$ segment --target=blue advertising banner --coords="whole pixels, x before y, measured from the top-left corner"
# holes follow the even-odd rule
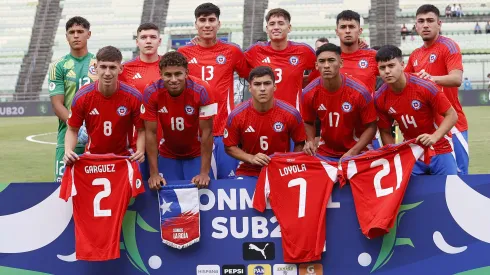
[[[463,177],[451,176],[445,177],[431,176],[415,177],[411,179],[394,228],[385,236],[370,240],[361,234],[349,185],[341,189],[335,186],[327,212],[326,251],[319,262],[303,264],[284,264],[283,259],[279,225],[271,210],[261,213],[250,208],[254,190],[254,182],[245,180],[227,180],[213,181],[208,189],[199,190],[201,238],[199,242],[181,250],[162,244],[159,229],[159,208],[156,193],[149,190],[131,202],[124,218],[120,246],[122,255],[119,259],[103,262],[76,261],[71,201],[67,203],[58,198],[59,183],[32,183],[0,185],[0,274],[222,274],[284,275],[315,274],[490,274],[490,213],[490,175],[472,175]],[[184,182],[173,182],[169,184],[181,184]]]

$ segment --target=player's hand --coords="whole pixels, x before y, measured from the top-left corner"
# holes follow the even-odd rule
[[[340,159],[339,162],[341,162],[343,158],[355,156],[359,154],[359,152],[355,150],[351,149],[345,153]]]
[[[270,158],[270,157],[262,153],[258,153],[255,155],[253,155],[249,161],[249,163],[254,165],[265,166],[269,164]]]
[[[314,156],[316,153],[318,147],[315,144],[315,142],[309,141],[308,140],[305,144],[305,146],[303,148],[304,153],[308,154],[306,155]]]
[[[145,156],[144,152],[138,151],[136,151],[136,152],[132,154],[129,158],[131,161],[139,161],[137,162],[141,163],[145,161]]]
[[[358,43],[358,45],[360,49],[364,49],[369,47],[365,40],[361,38],[359,38]]]
[[[432,134],[421,134],[416,138],[416,142],[418,142],[423,145],[426,146],[431,146],[437,142],[439,140]]]
[[[198,45],[198,44],[200,40],[199,36],[196,36],[194,37],[190,40],[190,43],[193,45]]]
[[[76,160],[79,160],[79,156],[72,150],[68,150],[70,151],[65,151],[65,153],[63,157],[63,162],[64,160],[65,165],[69,165],[73,164]]]
[[[162,187],[160,186],[164,186],[167,184],[165,179],[159,174],[154,174],[156,175],[151,175],[149,179],[148,178],[148,182],[150,189],[154,190],[158,190]]]
[[[210,182],[210,178],[208,174],[204,173],[200,173],[200,174],[192,178],[191,182],[195,184],[199,188],[207,188]]]
[[[419,71],[416,75],[420,78],[429,80],[433,81],[432,76],[423,69],[424,70]]]

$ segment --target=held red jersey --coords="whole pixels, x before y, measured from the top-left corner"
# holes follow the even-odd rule
[[[370,239],[386,234],[393,227],[397,214],[405,193],[415,162],[424,155],[424,148],[414,143],[414,139],[397,145],[387,145],[377,150],[369,151],[357,156],[342,159],[342,176],[340,182],[341,186],[345,185],[347,179],[350,183],[358,219],[363,234]]]
[[[73,196],[73,209],[75,226],[76,256],[78,260],[101,261],[119,258],[120,254],[120,234],[123,218],[131,198],[145,191],[142,181],[137,162],[131,162],[125,157],[117,156],[112,154],[108,155],[84,154],[71,166],[67,166],[61,182],[60,197],[66,201]]]
[[[339,72],[355,78],[364,84],[368,88],[371,93],[374,93],[376,84],[376,76],[380,74],[377,67],[377,63],[375,59],[376,51],[371,49],[360,49],[355,52],[351,53],[341,53],[341,57],[343,61],[343,65]],[[316,78],[320,76],[319,70],[313,70],[308,77],[308,83],[310,83]]]
[[[313,156],[308,156],[303,153],[274,154],[268,166],[264,167],[257,182],[253,200],[253,206],[256,210],[264,212],[267,199],[269,199],[271,207],[278,220],[281,230],[284,262],[307,262],[319,260],[324,247],[326,235],[326,226],[325,222],[327,205],[334,185],[337,179],[337,163],[329,163]]]
[[[303,122],[299,112],[291,105],[275,98],[274,105],[269,111],[262,113],[257,111],[253,106],[252,98],[237,107],[230,115],[224,133],[224,143],[226,147],[235,146],[239,146],[244,152],[254,155],[258,153],[263,153],[267,155],[271,155],[277,152],[288,152],[290,149],[290,140],[296,143],[303,142],[307,139]],[[236,175],[252,176],[258,176],[262,167],[246,163],[240,163],[236,171]]]
[[[112,153],[118,155],[129,155],[129,140],[133,133],[133,125],[137,129],[144,128],[143,122],[140,118],[140,107],[142,99],[142,95],[133,87],[119,81],[117,91],[109,97],[105,97],[98,89],[98,80],[81,88],[76,94],[73,100],[72,105],[67,124],[75,128],[80,128],[85,120],[85,123],[89,140],[86,146],[86,151],[95,154],[103,154]]]
[[[304,71],[314,69],[316,58],[315,52],[310,46],[306,44],[289,41],[286,49],[279,51],[273,49],[270,43],[259,42],[251,46],[245,53],[247,61],[252,68],[259,66],[268,66],[272,68],[276,77],[275,82],[277,86],[277,91],[274,96],[290,104],[299,110],[299,97],[302,87]]]
[[[213,136],[222,136],[229,113],[234,109],[234,71],[236,71],[240,77],[248,79],[250,68],[246,61],[244,54],[238,45],[218,40],[214,46],[207,48],[197,45],[188,45],[180,47],[178,51],[184,55],[188,59],[189,74],[204,81],[207,81],[215,93],[214,97],[218,105],[218,109],[217,114],[213,122]]]
[[[449,72],[453,70],[459,70],[463,71],[462,54],[458,44],[451,39],[440,35],[436,40],[434,44],[429,47],[422,46],[413,51],[409,58],[405,71],[411,73],[418,73],[423,69],[431,75],[436,76],[448,75]],[[458,98],[458,87],[440,87],[458,114],[458,121],[453,129],[454,130],[461,132],[468,130],[468,122]]]
[[[151,63],[142,62],[139,56],[122,64],[124,67],[122,74],[119,75],[119,80],[128,84],[134,87],[143,95],[145,87],[160,78],[159,60]],[[138,131],[134,131],[133,136],[130,141],[132,150],[136,150],[137,132]],[[159,127],[157,131],[157,140],[161,140],[162,134],[161,127]]]
[[[199,156],[201,152],[200,139],[200,120],[205,120],[212,119],[216,112],[217,107],[214,98],[214,94],[207,83],[189,75],[186,81],[186,87],[182,93],[176,97],[171,96],[164,86],[163,80],[156,81],[147,87],[144,94],[142,113],[142,119],[150,121],[156,121],[157,117],[163,130],[163,137],[160,142],[159,151],[160,155],[167,158],[179,159],[180,158],[193,158]]]
[[[341,87],[336,91],[332,92],[325,89],[322,83],[322,78],[317,78],[304,89],[302,95],[302,113],[304,121],[313,124],[317,116],[321,122],[321,137],[324,143],[320,145],[318,152],[320,155],[337,158],[342,156],[356,144],[356,136],[355,129],[372,122],[376,121],[377,117],[371,94],[367,88],[361,83],[348,76],[341,75],[342,81]]]
[[[386,83],[375,93],[375,105],[379,116],[378,125],[379,128],[390,129],[393,121],[396,120],[403,135],[406,140],[413,139],[422,134],[426,133],[431,134],[435,132],[437,128],[436,117],[440,117],[452,106],[443,92],[431,81],[421,79],[416,76],[405,73],[407,81],[407,85],[401,93],[394,93]],[[447,136],[446,136],[433,145],[434,150],[436,154],[441,154],[453,152]]]

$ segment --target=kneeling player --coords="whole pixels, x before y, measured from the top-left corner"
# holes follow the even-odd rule
[[[457,174],[456,162],[452,154],[452,150],[447,134],[457,121],[457,114],[444,94],[433,82],[403,72],[402,52],[398,47],[387,45],[380,48],[376,56],[380,75],[385,83],[375,94],[375,103],[379,118],[378,124],[383,144],[391,144],[395,143],[391,133],[392,120],[396,120],[406,140],[416,138],[416,141],[424,145],[433,147],[436,155],[431,158],[429,166],[418,160],[411,174],[418,175],[424,174],[441,175],[453,175]],[[436,126],[436,116],[444,117],[440,125]]]
[[[294,151],[302,151],[306,136],[303,122],[299,112],[291,105],[279,99],[274,99],[274,93],[276,89],[274,73],[270,67],[261,66],[252,70],[249,76],[249,80],[250,84],[249,89],[252,95],[251,99],[241,104],[230,113],[224,133],[224,141],[226,152],[231,156],[241,161],[236,173],[238,178],[249,177],[258,178],[262,167],[268,164],[270,160],[270,155],[276,152],[288,152],[290,149],[290,138],[295,143]]]
[[[214,94],[207,83],[197,78],[188,75],[188,62],[182,54],[177,52],[169,52],[162,57],[159,64],[161,79],[154,82],[145,89],[143,103],[141,110],[142,117],[145,121],[147,138],[146,143],[147,152],[150,169],[150,178],[148,182],[151,189],[159,189],[161,184],[166,185],[166,180],[190,180],[200,187],[207,187],[210,181],[209,175],[213,142],[212,130],[213,126],[213,117],[217,111],[217,105],[214,101]],[[158,148],[156,137],[157,125],[157,116],[163,131],[163,137]],[[163,179],[158,173],[163,173]]]
[[[84,121],[89,138],[85,152],[93,154],[114,154],[124,156],[130,156],[130,160],[144,161],[145,135],[143,124],[140,118],[140,107],[143,96],[134,88],[118,80],[118,76],[122,71],[122,55],[118,48],[107,46],[100,49],[96,56],[97,61],[96,70],[98,81],[84,86],[78,91],[73,99],[68,121],[68,129],[65,136],[65,154],[63,160],[67,165],[79,159],[78,155],[73,151],[77,143],[77,134]],[[133,132],[133,124],[138,132],[138,138],[136,144],[136,152],[132,153],[127,141]]]
[[[310,155],[315,154],[317,149],[314,145],[315,131],[315,118],[319,118],[321,122],[321,137],[324,142],[318,149],[318,153],[332,161],[339,161],[341,157],[355,156],[365,149],[371,142],[376,133],[376,112],[371,94],[364,84],[350,77],[340,73],[343,62],[340,56],[341,52],[340,48],[332,43],[321,46],[316,52],[317,60],[316,66],[321,76],[312,81],[302,92],[302,110],[308,141],[305,146],[305,152]],[[355,129],[361,127],[365,130],[357,141],[355,135]]]

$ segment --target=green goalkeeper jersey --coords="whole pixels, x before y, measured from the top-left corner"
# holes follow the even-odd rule
[[[69,54],[51,63],[49,68],[48,77],[48,86],[50,97],[57,95],[64,95],[64,106],[70,111],[73,98],[80,87],[81,87],[98,79],[95,70],[96,59],[95,54],[89,53],[83,57],[78,58]],[[59,122],[57,140],[57,148],[62,147],[64,148],[64,140],[67,127],[66,123],[60,119]],[[77,147],[83,147],[83,145],[77,144]]]

